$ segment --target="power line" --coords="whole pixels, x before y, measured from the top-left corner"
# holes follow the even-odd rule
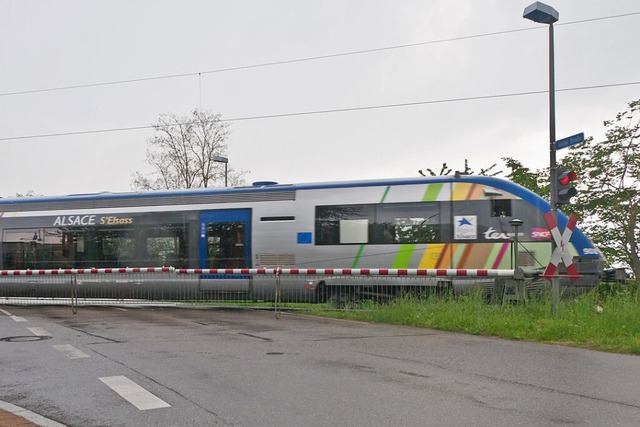
[[[103,129],[80,131],[65,132],[57,133],[43,134],[29,135],[14,137],[10,137],[0,138],[0,141],[18,140],[27,139],[44,138],[62,136],[68,136],[88,134],[105,133],[111,132],[128,131],[136,130],[149,129],[155,127],[152,125],[148,125],[146,126],[141,126],[127,127],[115,128]]]
[[[395,108],[434,104],[471,101],[535,95],[548,93],[548,90],[537,90],[535,91],[518,92],[502,94],[474,96],[410,102],[402,103],[373,105],[367,106],[339,108],[322,110],[304,111],[276,114],[239,117],[219,120],[223,122],[231,122],[289,117],[359,111],[388,108]],[[141,126],[101,129],[81,131],[28,135],[0,138],[0,141],[4,141],[30,139],[91,134],[151,129],[157,127],[154,125],[148,125],[146,126]],[[585,86],[560,89],[556,89],[556,92],[566,92],[627,86],[636,85],[640,85],[640,81],[631,82]]]
[[[414,106],[446,103],[505,98],[523,96],[542,94],[547,94],[549,90],[536,90],[538,91],[519,92],[504,94],[488,95],[465,97],[436,100],[419,101],[403,103],[375,105],[371,106],[353,107],[334,109],[309,111],[305,112],[297,112],[277,114],[257,116],[251,116],[227,119],[222,121],[230,121],[228,122],[252,120],[301,116],[308,115],[346,112],[370,110],[376,109],[406,107]],[[615,87],[633,85],[639,85],[640,81],[623,83],[589,86],[560,89],[556,89],[556,92],[563,92],[603,88]]]
[[[526,31],[539,30],[544,27],[537,26],[528,28],[507,30],[501,31],[427,41],[376,48],[366,49],[329,54],[254,64],[243,65],[234,67],[222,68],[207,71],[173,74],[103,82],[38,89],[0,93],[0,97],[76,89],[143,82],[150,81],[198,76],[205,74],[212,74],[266,67],[313,61],[355,55],[371,53],[428,45],[501,35]],[[556,27],[570,25],[627,17],[636,15],[640,15],[640,11],[621,14],[587,19],[567,22],[556,24]]]

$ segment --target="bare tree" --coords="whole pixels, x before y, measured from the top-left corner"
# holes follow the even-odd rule
[[[154,125],[155,135],[147,141],[147,162],[152,168],[151,175],[145,175],[140,172],[134,173],[132,186],[136,189],[148,190],[194,188],[203,188],[225,184],[225,164],[214,161],[214,158],[226,156],[228,146],[229,124],[222,121],[220,114],[195,109],[189,117],[179,117],[173,114],[162,114]],[[230,185],[238,185],[243,183],[243,176],[246,172],[227,169],[227,177]]]
[[[443,176],[451,174],[452,170],[445,161],[437,174],[432,168],[426,168],[426,173],[421,169],[417,172],[422,176]],[[489,168],[483,169],[481,168],[478,175],[487,176],[496,176],[502,173],[502,171],[495,171],[494,168],[498,165],[493,163]],[[468,159],[464,159],[464,171],[455,171],[456,174],[469,175],[476,174],[470,167],[468,163]]]
[[[15,195],[9,197],[17,198],[28,197],[33,197],[42,196],[38,194],[36,194],[33,190],[28,190],[26,193],[22,193],[16,192]]]

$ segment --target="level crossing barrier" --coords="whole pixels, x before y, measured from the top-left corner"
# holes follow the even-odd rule
[[[129,267],[125,268],[80,268],[0,270],[0,304],[70,304],[75,311],[79,305],[132,304],[142,305],[151,304],[175,305],[207,303],[218,306],[230,306],[275,307],[277,312],[284,303],[302,303],[323,302],[331,299],[340,301],[364,298],[384,299],[407,293],[416,294],[437,290],[444,291],[453,289],[456,284],[476,284],[490,289],[496,279],[508,279],[517,276],[517,271],[512,269],[400,269],[374,268],[289,268],[281,267],[226,269],[221,268],[195,269],[167,267]]]

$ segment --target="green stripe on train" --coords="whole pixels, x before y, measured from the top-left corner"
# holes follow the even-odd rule
[[[410,264],[411,259],[414,252],[417,244],[411,244],[402,244],[396,258],[393,263],[392,268],[396,269],[400,269],[407,268]]]
[[[443,183],[437,183],[433,184],[428,185],[423,197],[422,200],[424,202],[436,201],[441,190],[442,189]]]

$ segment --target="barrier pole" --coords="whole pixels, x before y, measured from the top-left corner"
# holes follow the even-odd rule
[[[276,276],[275,297],[274,296],[275,315],[276,319],[279,319],[281,314],[280,306],[281,292],[281,280],[282,268],[276,268],[274,271]]]
[[[71,294],[71,300],[72,312],[73,314],[77,314],[78,310],[78,299],[77,280],[77,276],[72,274],[71,279],[71,283],[72,287]]]

